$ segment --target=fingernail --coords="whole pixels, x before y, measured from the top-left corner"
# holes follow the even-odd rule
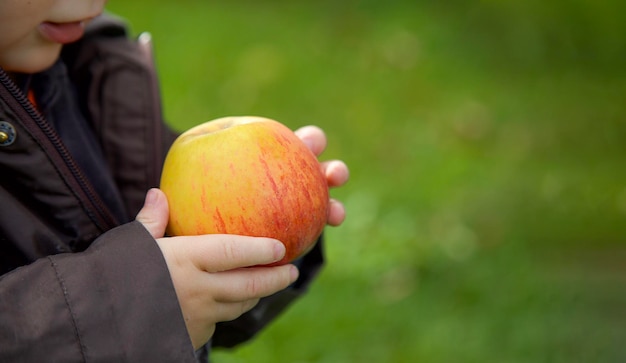
[[[298,268],[295,265],[291,265],[290,273],[291,281],[293,282],[297,280],[299,276],[299,272]]]
[[[309,150],[313,150],[314,144],[313,140],[309,138],[303,138],[302,141],[307,147]]]
[[[145,201],[145,205],[148,206],[155,205],[157,201],[158,197],[157,193],[155,189],[150,189],[147,193]]]
[[[284,245],[280,242],[276,242],[274,248],[274,257],[275,261],[277,261],[283,258],[285,254],[286,250]]]

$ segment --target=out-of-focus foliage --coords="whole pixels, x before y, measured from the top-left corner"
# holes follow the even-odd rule
[[[306,296],[253,341],[233,351],[217,351],[215,362],[613,362],[625,362],[626,239],[626,1],[401,1],[387,2],[367,0],[282,2],[278,1],[110,0],[109,9],[131,21],[133,32],[150,31],[153,35],[168,120],[179,130],[224,115],[251,114],[272,117],[294,128],[317,123],[328,133],[329,147],[323,158],[341,158],[351,166],[351,183],[332,194],[346,203],[348,218],[342,227],[327,229],[327,267]]]

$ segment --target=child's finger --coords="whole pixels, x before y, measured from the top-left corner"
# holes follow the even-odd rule
[[[333,160],[327,161],[321,163],[322,168],[326,176],[329,187],[336,187],[344,185],[348,181],[349,177],[349,170],[347,166],[343,161],[337,160]]]
[[[298,269],[293,265],[289,264],[287,265],[268,267],[260,267],[236,269],[214,274],[213,288],[215,301],[226,303],[238,302],[265,297],[284,289],[297,279],[298,275]]]
[[[280,260],[285,255],[285,246],[279,241],[271,238],[240,236],[238,235],[223,235],[218,234],[214,235],[191,236],[183,237],[186,240],[176,241],[182,245],[185,244],[189,257],[198,268],[204,271],[211,272],[217,272],[251,266],[267,264]]]
[[[215,310],[216,308],[215,314],[218,321],[221,322],[230,321],[236,319],[245,313],[253,308],[258,303],[260,299],[250,299],[252,300],[240,301],[232,303],[221,303],[215,306]]]
[[[293,132],[309,147],[309,149],[318,157],[325,149],[327,145],[327,140],[324,131],[320,128],[316,126],[305,126]]]
[[[137,215],[136,220],[142,223],[147,230],[148,230],[154,239],[164,237],[165,230],[168,222],[169,212],[167,199],[163,192],[160,189],[154,188],[149,190],[146,196],[145,202],[143,207]]]
[[[346,217],[346,213],[344,205],[340,202],[331,198],[330,203],[330,209],[329,216],[327,224],[331,226],[338,226],[342,224]]]

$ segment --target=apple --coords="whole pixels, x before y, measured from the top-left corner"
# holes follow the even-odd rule
[[[316,157],[302,141],[286,126],[272,119],[252,116],[235,116],[221,118],[203,123],[184,132],[174,142],[168,152],[162,171],[160,187],[168,199],[170,214],[166,233],[173,236],[211,234],[232,234],[276,238],[286,246],[286,253],[283,259],[272,265],[289,263],[310,250],[326,225],[329,211],[329,191],[326,177]]]

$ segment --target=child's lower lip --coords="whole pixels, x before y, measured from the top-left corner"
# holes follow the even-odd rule
[[[65,44],[76,41],[84,35],[84,22],[55,23],[51,22],[45,22],[39,25],[39,31],[44,37],[56,43]]]

